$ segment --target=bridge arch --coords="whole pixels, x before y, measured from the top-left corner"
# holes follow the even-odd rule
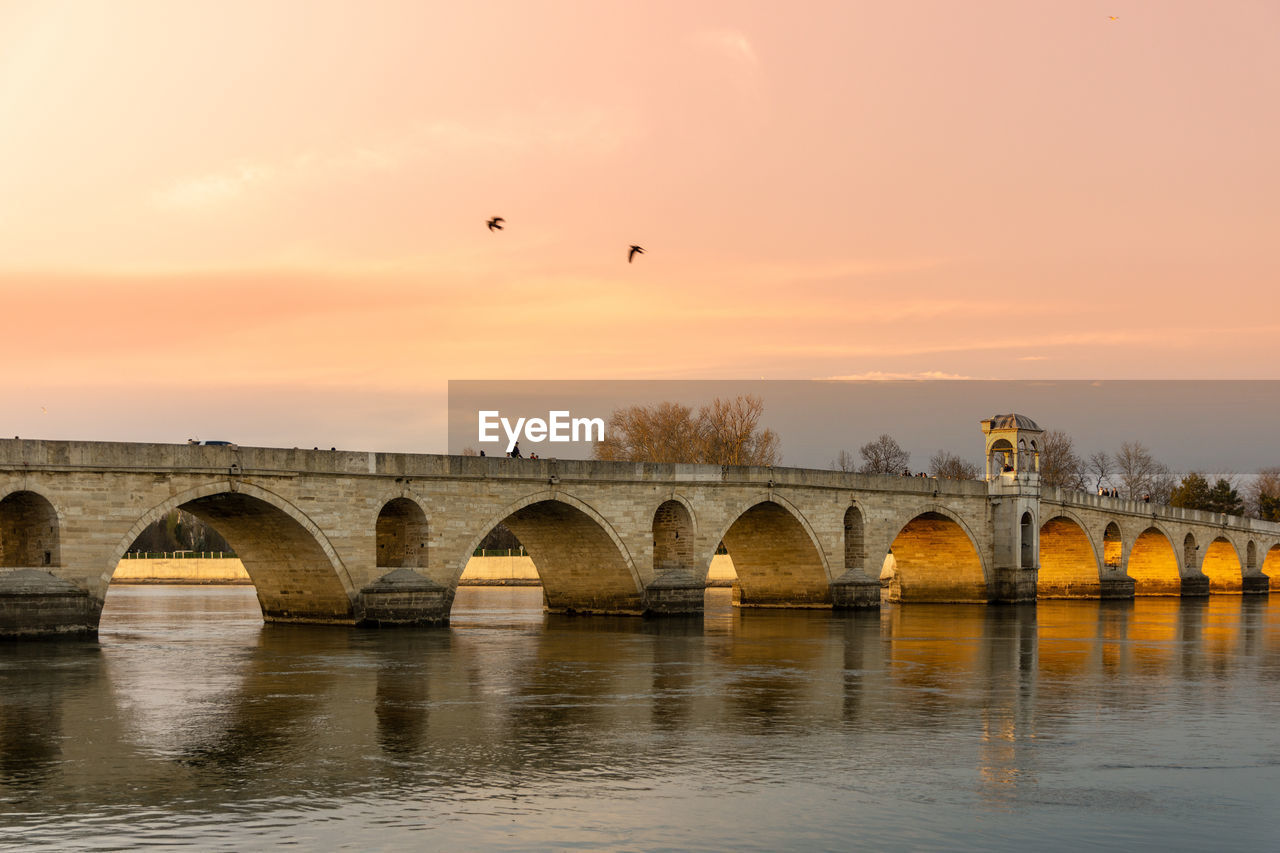
[[[1199,561],[1198,556],[1199,546],[1193,533],[1188,532],[1184,538],[1183,543],[1183,565],[1189,567],[1194,567],[1198,565]]]
[[[1245,570],[1248,575],[1256,575],[1258,566],[1257,561],[1257,546],[1255,540],[1249,540],[1246,547],[1246,553]]]
[[[552,612],[578,612],[641,613],[644,609],[643,586],[629,551],[610,523],[588,503],[561,491],[543,490],[509,504],[487,522],[452,566],[452,583],[455,587],[469,558],[487,534],[500,523],[509,528],[523,544],[537,571],[542,583],[545,607]]]
[[[117,543],[100,578],[103,593],[120,559],[147,526],[176,509],[183,509],[218,530],[236,552],[254,584],[265,620],[275,622],[353,623],[352,601],[356,592],[349,573],[326,536],[308,516],[287,500],[259,486],[238,481],[218,481],[194,488],[173,497],[145,512]]]
[[[1208,577],[1210,592],[1216,593],[1241,592],[1243,571],[1239,555],[1234,545],[1226,537],[1220,536],[1212,541],[1206,549],[1201,566],[1201,572]]]
[[[0,499],[0,568],[37,568],[46,569],[61,566],[61,531],[64,514],[49,498],[35,491],[24,489],[11,492]]]
[[[375,565],[379,570],[400,568],[426,569],[428,565],[429,524],[425,511],[418,501],[405,494],[386,501],[380,509],[374,523],[375,533]]]
[[[763,493],[742,504],[718,540],[724,542],[738,577],[733,589],[734,603],[741,606],[810,607],[830,606],[832,600],[830,589],[831,573],[827,559],[809,522],[795,506],[779,495]]]
[[[1119,525],[1115,522],[1109,522],[1103,533],[1103,565],[1106,569],[1119,570],[1123,559],[1123,540]]]
[[[900,527],[889,548],[892,561],[885,560],[889,571],[888,584],[890,601],[918,601],[980,603],[990,600],[988,566],[975,545],[975,539],[963,519],[945,507],[935,505],[917,514]]]
[[[1037,598],[1097,598],[1101,596],[1101,574],[1097,550],[1086,532],[1085,524],[1072,513],[1060,510],[1043,524],[1040,531],[1039,571],[1037,587]]]
[[[700,573],[696,566],[695,546],[697,533],[696,523],[691,509],[687,501],[674,496],[659,505],[654,513],[652,521],[653,551],[653,567],[655,575],[673,572],[705,576],[705,566]]]
[[[1277,579],[1280,579],[1280,542],[1270,547],[1267,551],[1262,564],[1262,574],[1272,579],[1270,583],[1270,588],[1280,590],[1277,586]]]
[[[846,571],[865,568],[866,559],[865,524],[863,513],[857,505],[853,504],[846,509],[843,522],[844,542],[844,567]]]
[[[1162,529],[1154,525],[1146,528],[1135,540],[1129,551],[1127,573],[1135,582],[1135,596],[1181,595],[1182,583],[1178,559],[1170,538]]]
[[[1021,517],[1019,527],[1019,552],[1018,556],[1020,568],[1033,568],[1036,564],[1037,546],[1035,520],[1033,514],[1029,511],[1025,511]]]

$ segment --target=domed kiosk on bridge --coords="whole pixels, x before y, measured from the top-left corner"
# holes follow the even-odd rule
[[[993,551],[998,599],[1012,601],[1034,600],[1036,592],[1039,545],[1040,452],[1043,442],[1043,431],[1035,421],[1021,413],[1000,414],[980,421],[985,438],[985,477],[991,502],[991,515],[993,523]]]
[[[994,416],[980,421],[986,440],[985,456],[986,462],[985,479],[989,482],[995,478],[1005,475],[1015,478],[1020,474],[1039,474],[1040,451],[1043,431],[1034,420],[1024,415],[1013,413]]]

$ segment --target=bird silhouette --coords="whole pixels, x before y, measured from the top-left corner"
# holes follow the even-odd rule
[[[628,263],[631,263],[636,253],[643,254],[645,250],[641,246],[632,244],[630,247],[628,255]]]
[[[1118,16],[1109,16],[1109,20],[1112,21],[1116,21],[1118,20]]]
[[[493,217],[486,223],[490,231],[499,230],[503,230],[503,226],[502,224],[505,220],[501,217]]]

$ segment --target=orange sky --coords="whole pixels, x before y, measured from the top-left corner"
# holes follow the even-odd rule
[[[443,451],[445,381],[451,378],[780,378],[939,374],[989,378],[1273,378],[1280,223],[1279,4],[1154,2],[500,2],[228,2],[0,0],[0,291],[5,311],[0,410],[9,433],[35,437],[181,441],[194,435],[258,444]],[[483,227],[493,214],[508,219],[500,235]],[[626,264],[631,242],[648,252]]]

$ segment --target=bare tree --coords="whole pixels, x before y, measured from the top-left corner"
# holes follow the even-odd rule
[[[1147,490],[1153,503],[1168,504],[1172,494],[1180,479],[1179,475],[1160,462],[1154,472]]]
[[[829,464],[832,469],[848,473],[856,471],[858,466],[854,452],[842,448],[834,461]]]
[[[603,460],[660,462],[701,462],[701,443],[692,408],[671,402],[665,402],[650,406],[635,405],[616,410],[610,416],[604,440],[595,443],[593,453],[595,458]]]
[[[1040,475],[1042,485],[1070,490],[1084,490],[1086,486],[1086,465],[1074,451],[1072,438],[1065,432],[1058,430],[1048,430],[1041,435],[1040,466]]]
[[[941,479],[970,480],[979,480],[982,475],[980,468],[975,464],[945,450],[940,450],[930,458],[929,469],[932,476]]]
[[[1111,456],[1104,451],[1097,451],[1090,455],[1086,467],[1086,472],[1090,479],[1094,481],[1094,491],[1101,490],[1104,483],[1108,481],[1114,471],[1114,466]]]
[[[863,445],[858,451],[864,461],[859,469],[860,473],[883,474],[889,473],[898,474],[909,469],[910,455],[889,434],[883,434],[876,439]]]
[[[594,444],[594,458],[605,460],[659,462],[665,463],[686,462],[733,465],[775,465],[781,459],[780,440],[773,430],[759,428],[764,402],[753,394],[729,400],[716,399],[700,408],[695,416],[691,407],[671,402],[665,402],[650,406],[635,405],[616,410],[610,416],[605,439]]]
[[[1162,465],[1156,461],[1148,448],[1139,441],[1123,442],[1115,457],[1116,472],[1120,482],[1124,496],[1133,499],[1151,491],[1154,481],[1161,473]]]
[[[774,465],[780,458],[780,441],[776,433],[769,429],[759,430],[758,424],[764,410],[762,399],[754,395],[744,395],[731,400],[716,399],[699,409],[698,423],[699,433],[702,440],[704,461],[730,465]]]
[[[1269,521],[1280,521],[1280,467],[1261,468],[1246,490],[1246,508],[1250,515]]]
[[[465,457],[476,457],[479,455],[477,449],[471,446],[466,446],[461,451],[461,455]]]

